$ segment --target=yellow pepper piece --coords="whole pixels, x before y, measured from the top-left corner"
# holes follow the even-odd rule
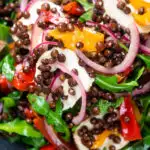
[[[102,146],[106,139],[109,135],[114,134],[115,131],[113,131],[105,130],[105,131],[96,137],[96,141],[94,142],[92,147],[90,148],[92,149],[96,149]]]
[[[135,102],[135,101],[132,100],[131,102],[133,107],[134,112],[137,122],[140,122],[141,118],[142,117],[140,112]]]
[[[146,26],[150,25],[150,3],[146,2],[143,0],[130,0],[130,4],[137,10],[142,7],[144,7],[144,9],[145,13],[142,15],[135,13],[132,14],[135,20],[138,24],[142,26]]]
[[[138,24],[142,26],[146,26],[150,25],[150,11],[147,12],[142,15],[136,14],[134,13],[132,14],[135,20]]]
[[[82,42],[84,45],[85,46],[81,49],[84,51],[92,52],[96,52],[97,51],[96,48],[96,43],[100,41],[103,42],[104,40],[104,34],[94,31],[89,28],[84,27],[81,31],[79,28],[75,27],[74,31],[61,32],[57,29],[51,30],[49,31],[49,35],[55,38],[56,39],[62,40],[62,43],[63,41],[65,47],[72,50],[76,50],[77,49],[76,47],[76,43],[78,42]]]
[[[146,10],[150,8],[150,3],[143,0],[130,0],[130,4],[136,9],[138,9],[142,7],[144,7]]]

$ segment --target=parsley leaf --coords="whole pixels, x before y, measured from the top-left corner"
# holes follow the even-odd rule
[[[103,114],[104,114],[108,112],[108,108],[111,107],[118,108],[122,103],[124,99],[122,98],[120,98],[115,101],[117,102],[110,102],[106,100],[101,99],[98,104],[99,108],[100,108],[100,112]]]
[[[113,92],[114,92],[128,91],[128,92],[132,91],[133,88],[139,85],[138,84],[136,81],[132,81],[127,83],[122,83],[118,84],[117,81],[117,77],[115,76],[110,76],[112,77],[101,75],[97,75],[95,79],[95,83],[102,89],[107,90]]]
[[[1,68],[2,66],[1,70],[2,68],[2,73],[9,81],[13,81],[12,80],[14,76],[14,69],[15,71],[14,62],[15,62],[13,57],[9,54],[7,55],[6,55],[2,61]]]

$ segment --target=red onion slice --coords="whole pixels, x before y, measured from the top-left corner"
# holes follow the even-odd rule
[[[54,91],[59,87],[61,87],[59,86],[63,83],[62,82],[59,78],[61,74],[62,73],[57,73],[59,74],[55,74],[57,75],[53,78],[52,79],[51,83],[49,87],[53,93],[53,91]]]
[[[150,48],[149,47],[142,44],[140,44],[139,47],[141,51],[145,54],[146,54],[150,55]],[[128,35],[124,35],[123,38],[125,41],[129,43],[130,41],[128,37],[126,36]]]
[[[23,10],[28,11],[37,0],[32,0],[25,6],[27,7]]]
[[[112,36],[112,38],[116,43],[118,40],[114,33],[110,30],[104,25],[100,25],[102,30],[107,33],[111,38]]]
[[[46,120],[44,120],[44,122],[45,128],[47,132],[49,137],[51,140],[50,142],[58,149],[61,149],[62,148],[66,150],[74,150],[77,149],[73,146],[74,147],[70,147],[73,145],[68,145],[70,144],[66,143],[60,139],[54,130],[52,126],[47,124]]]
[[[32,50],[33,53],[34,49],[37,49],[42,46],[53,45],[54,46],[58,46],[58,43],[57,42],[49,41],[45,41],[47,42],[43,42],[39,44],[34,48]]]
[[[35,48],[37,45],[38,43],[39,45],[42,41],[43,30],[39,27],[38,26],[38,22],[41,18],[42,20],[42,16],[39,16],[34,25],[33,28],[31,36],[31,50]]]
[[[83,85],[81,81],[78,77],[73,71],[71,72],[61,63],[57,62],[56,64],[57,68],[58,68],[62,71],[72,76],[73,79],[77,82],[80,89],[81,90],[82,100],[81,108],[79,114],[73,118],[72,122],[76,125],[80,124],[84,118],[85,117],[86,109],[86,93]]]
[[[149,48],[150,48],[150,36],[148,36],[148,40],[147,38],[145,45]]]
[[[20,5],[20,9],[23,13],[24,12],[27,6],[28,2],[28,0],[21,0]]]
[[[148,82],[140,89],[135,89],[132,93],[133,96],[144,94],[150,91],[150,81]]]
[[[137,28],[135,24],[131,24],[129,27],[131,36],[131,41],[128,53],[125,58],[122,62],[122,63],[112,68],[106,68],[103,66],[96,63],[92,61],[81,52],[80,50],[76,50],[76,52],[79,58],[83,60],[86,64],[95,70],[102,73],[107,74],[113,74],[120,73],[124,71],[131,66],[135,59],[138,52],[140,38],[139,40],[139,33]]]
[[[0,102],[0,115],[2,113],[3,109],[3,103]]]

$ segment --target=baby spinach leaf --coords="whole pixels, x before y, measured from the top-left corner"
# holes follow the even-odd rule
[[[117,92],[126,91],[131,92],[134,87],[138,86],[138,83],[136,81],[132,81],[127,83],[122,83],[118,84],[117,81],[117,77],[115,76],[110,76],[112,77],[101,75],[97,75],[95,79],[95,83],[102,89],[107,90],[113,92]]]
[[[2,73],[9,81],[13,81],[12,80],[14,76],[14,72],[15,68],[14,65],[15,62],[13,57],[9,54],[5,56],[3,61],[2,68]]]
[[[33,126],[29,124],[25,121],[23,120],[16,119],[10,122],[4,123],[0,123],[0,130],[10,133],[14,133],[24,136],[28,137],[41,138],[42,136],[40,132],[39,133],[36,129],[35,130]]]
[[[27,98],[28,98],[29,101],[32,106],[32,107],[35,111],[41,115],[47,116],[46,115],[48,114],[49,110],[49,105],[44,98],[45,97],[34,95],[36,94],[28,94]]]
[[[143,54],[139,54],[138,57],[144,62],[148,69],[150,69],[150,56],[147,56]]]
[[[100,111],[103,115],[104,114],[108,112],[108,108],[110,107],[117,108],[121,105],[124,99],[122,98],[120,98],[115,101],[117,102],[110,102],[106,100],[101,99],[101,101],[100,99],[98,105],[100,109]]]

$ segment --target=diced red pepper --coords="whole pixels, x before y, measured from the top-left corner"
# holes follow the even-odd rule
[[[44,146],[41,148],[39,149],[42,150],[56,150],[54,146],[52,145],[48,145]]]
[[[131,101],[131,97],[130,95],[126,97],[125,97],[124,101],[121,106],[120,109],[120,117],[122,129],[122,134],[125,140],[134,141],[134,140],[138,140],[142,139],[141,133],[140,132],[140,128],[137,122],[134,112],[133,107]]]
[[[81,15],[84,13],[84,10],[77,2],[73,1],[74,2],[70,2],[63,6],[63,10],[70,15],[80,16]]]

